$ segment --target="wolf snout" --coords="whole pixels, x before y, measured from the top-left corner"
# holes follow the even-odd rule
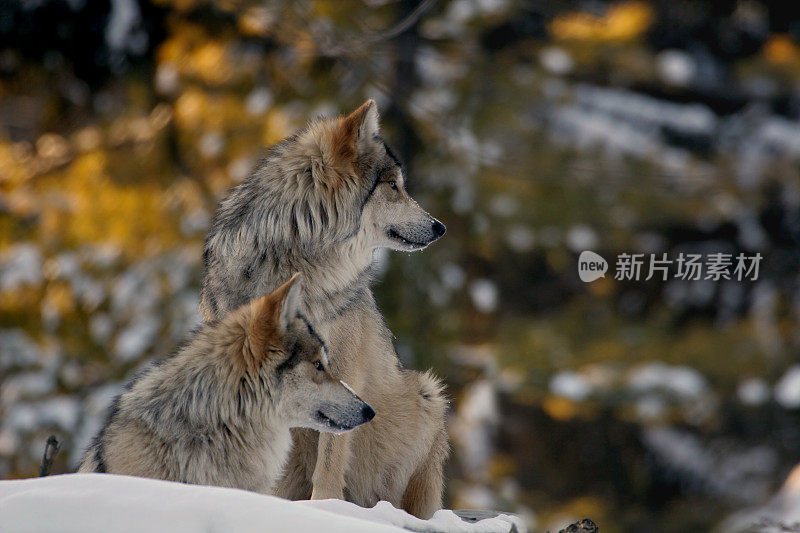
[[[368,404],[364,404],[364,406],[362,410],[362,415],[366,422],[367,422],[373,419],[376,413],[374,409]]]
[[[438,239],[446,233],[446,226],[438,220],[433,219],[432,226],[432,232],[434,236],[434,239]]]
[[[322,426],[321,430],[334,433],[339,433],[353,429],[372,420],[377,412],[368,404],[359,398],[354,398],[355,402],[351,402],[350,405],[330,405],[316,411],[315,417],[317,424]]]
[[[439,221],[431,217],[426,217],[425,219],[414,222],[396,226],[390,226],[387,230],[387,237],[400,244],[400,250],[418,250],[424,248],[444,235],[446,231],[445,225]]]

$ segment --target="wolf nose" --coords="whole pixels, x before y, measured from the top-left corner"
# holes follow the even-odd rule
[[[374,409],[369,405],[365,405],[362,410],[362,416],[366,419],[364,420],[368,421],[372,420],[375,415],[376,414]]]
[[[432,231],[435,237],[435,238],[439,238],[446,233],[446,226],[439,221],[434,219],[432,226]]]

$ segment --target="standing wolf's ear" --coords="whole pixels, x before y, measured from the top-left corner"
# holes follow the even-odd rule
[[[370,98],[353,112],[340,120],[333,139],[334,148],[338,156],[345,159],[354,157],[358,153],[365,152],[373,138],[379,133],[379,119],[376,102]]]
[[[272,293],[275,299],[279,313],[277,319],[280,330],[285,333],[294,319],[300,311],[302,303],[302,283],[300,273],[295,273],[291,278]]]
[[[369,99],[351,114],[358,120],[359,126],[357,134],[358,138],[359,148],[363,148],[362,144],[367,143],[373,139],[379,132],[379,117],[376,103],[373,99]]]

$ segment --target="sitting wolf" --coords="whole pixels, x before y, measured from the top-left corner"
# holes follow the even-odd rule
[[[440,381],[431,374],[402,369],[392,343],[392,338],[370,290],[370,275],[374,249],[384,247],[404,251],[421,250],[445,233],[444,225],[424,211],[405,191],[403,166],[379,134],[377,106],[371,99],[348,116],[312,121],[307,128],[275,146],[249,177],[221,202],[205,243],[201,313],[210,322],[256,295],[273,289],[298,270],[305,276],[303,312],[329,342],[332,373],[352,385],[379,413],[370,424],[339,436],[298,429],[288,466],[275,494],[292,499],[344,498],[363,506],[372,506],[381,499],[425,519],[441,507],[444,462],[449,451],[445,422],[447,404]]]
[[[296,276],[274,292],[228,313],[220,321],[202,326],[177,353],[148,367],[132,380],[113,404],[107,421],[85,454],[77,472],[102,472],[140,476],[189,483],[239,488],[271,494],[291,450],[290,427],[304,427],[330,432],[342,432],[369,421],[376,413],[345,384],[332,378],[328,371],[327,348],[305,317],[299,313],[300,285]]]

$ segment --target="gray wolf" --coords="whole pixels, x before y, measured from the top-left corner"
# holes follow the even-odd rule
[[[445,234],[445,226],[422,209],[406,192],[404,167],[380,135],[376,102],[369,100],[348,116],[313,120],[308,127],[275,146],[247,179],[235,187],[220,204],[205,243],[201,311],[205,321],[212,321],[256,295],[273,289],[298,270],[305,278],[302,309],[330,345],[332,373],[354,387],[379,413],[370,424],[338,436],[305,430],[294,431],[295,442],[285,474],[276,486],[276,495],[293,499],[344,498],[366,507],[384,499],[424,519],[441,507],[444,462],[450,452],[445,425],[447,403],[441,383],[431,374],[402,369],[392,343],[392,336],[370,290],[373,250],[383,247],[403,251],[421,250]]]
[[[330,376],[326,345],[299,310],[301,286],[296,275],[273,292],[237,308],[218,321],[203,325],[175,354],[148,367],[132,380],[113,404],[107,421],[85,454],[77,472],[107,472],[198,484],[232,487],[264,493],[271,492],[286,463],[291,446],[290,427],[304,427],[326,432],[340,433],[369,421],[375,412],[346,385]]]

